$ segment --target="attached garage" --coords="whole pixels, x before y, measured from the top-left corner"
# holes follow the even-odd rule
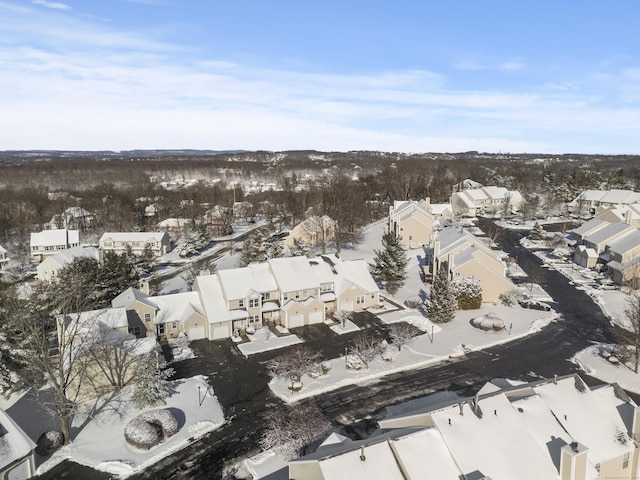
[[[314,311],[316,312],[311,312],[309,315],[309,324],[313,324],[322,323],[324,320],[322,311]]]
[[[228,325],[224,325],[220,326],[212,327],[212,340],[222,339],[229,338],[230,336]]]
[[[304,315],[302,314],[296,314],[294,315],[289,315],[287,324],[288,322],[287,328],[294,328],[304,326]]]
[[[353,311],[353,301],[351,300],[346,300],[343,302],[341,302],[341,310],[352,311]]]
[[[201,326],[197,327],[193,327],[188,330],[187,333],[189,340],[195,340],[204,339],[205,337],[205,328],[204,326]]]

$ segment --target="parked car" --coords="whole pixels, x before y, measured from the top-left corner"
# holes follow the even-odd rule
[[[520,306],[523,308],[533,309],[537,310],[548,311],[552,310],[550,306],[544,303],[534,300],[526,300],[520,302]]]

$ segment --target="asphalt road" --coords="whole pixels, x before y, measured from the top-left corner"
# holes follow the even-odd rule
[[[367,434],[373,427],[376,416],[384,407],[441,390],[451,390],[463,395],[472,395],[488,380],[498,377],[528,381],[576,372],[576,367],[566,359],[595,341],[612,341],[613,335],[608,320],[589,296],[569,285],[567,279],[557,272],[542,267],[539,259],[518,244],[520,233],[504,230],[499,241],[502,248],[513,256],[517,256],[519,265],[550,294],[561,317],[538,333],[515,341],[446,361],[434,366],[393,374],[367,384],[353,385],[320,395],[314,400],[333,423],[355,438]],[[185,377],[200,373],[207,374],[224,409],[227,422],[223,426],[187,448],[162,460],[131,479],[200,479],[223,478],[225,469],[236,460],[257,451],[257,443],[263,427],[265,413],[272,408],[278,408],[283,403],[272,395],[267,386],[268,379],[265,363],[278,352],[266,352],[246,359],[230,344],[223,342],[198,342],[198,357],[175,365],[179,376]],[[109,478],[89,469],[65,462],[41,478]],[[311,330],[305,334],[310,342],[323,346],[337,355],[351,338],[344,336],[329,345],[321,331]],[[371,317],[359,317],[358,322],[369,323],[377,333],[384,335],[383,327]],[[599,383],[583,374],[587,383]]]

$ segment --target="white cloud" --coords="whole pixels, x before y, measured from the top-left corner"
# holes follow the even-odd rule
[[[86,21],[68,14],[41,13],[33,6],[28,12],[0,0],[0,8],[11,13],[0,17],[0,105],[4,106],[0,124],[3,140],[0,148],[117,149],[146,148],[281,149],[312,148],[323,150],[373,149],[403,151],[499,151],[633,153],[635,133],[640,130],[640,111],[631,104],[613,103],[602,93],[616,92],[620,98],[630,103],[637,93],[637,68],[571,78],[559,77],[534,89],[516,84],[504,89],[454,88],[451,73],[419,69],[331,74],[252,66],[215,58],[194,58],[197,53],[182,46],[159,42],[140,33],[122,32],[110,24]],[[510,72],[530,67],[515,59],[491,64],[468,63],[458,65],[468,71],[490,69]]]
[[[37,5],[56,10],[69,10],[72,8],[68,5],[63,3],[44,0],[32,0],[32,3]]]

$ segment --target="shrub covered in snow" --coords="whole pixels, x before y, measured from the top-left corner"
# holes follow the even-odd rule
[[[499,299],[502,305],[507,306],[515,306],[522,297],[522,294],[516,289],[512,289],[499,295]]]
[[[174,435],[178,430],[178,421],[171,411],[167,409],[161,409],[143,413],[134,418],[126,425],[124,434],[126,442],[131,445],[144,450],[148,450]]]
[[[410,308],[419,308],[423,303],[422,299],[418,296],[417,295],[409,297],[405,301],[405,305]]]
[[[451,282],[451,288],[457,300],[459,308],[463,310],[478,309],[481,307],[482,301],[482,286],[479,280],[475,277],[458,277]]]
[[[41,434],[36,443],[36,453],[42,456],[47,456],[51,454],[60,448],[64,443],[64,435],[59,431],[54,430],[50,430]]]
[[[481,315],[476,317],[471,320],[471,324],[475,327],[487,331],[492,330],[499,331],[505,328],[504,321],[491,312],[485,315]]]

